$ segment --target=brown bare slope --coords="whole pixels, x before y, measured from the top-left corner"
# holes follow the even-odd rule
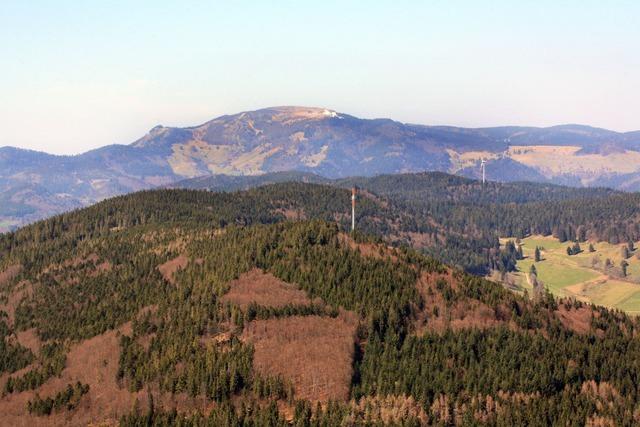
[[[417,313],[416,326],[417,333],[421,335],[427,331],[432,332],[441,332],[447,329],[457,330],[474,328],[483,329],[494,327],[506,323],[496,311],[480,301],[466,298],[449,301],[447,299],[448,290],[455,292],[458,287],[458,282],[452,270],[445,273],[422,273],[416,285],[424,301],[424,309]]]
[[[211,409],[211,402],[204,402],[200,399],[191,398],[183,394],[159,394],[155,387],[145,387],[138,392],[130,392],[125,384],[119,384],[116,379],[120,350],[120,334],[131,335],[131,324],[127,323],[116,330],[112,330],[87,340],[72,345],[67,356],[66,366],[59,377],[53,377],[36,390],[10,394],[0,397],[0,427],[74,426],[101,425],[117,425],[120,417],[130,412],[137,402],[142,411],[147,407],[149,392],[153,395],[154,400],[159,406],[167,409],[175,408],[181,411],[206,410]],[[68,385],[78,381],[90,386],[89,392],[81,398],[78,407],[71,411],[55,412],[48,416],[36,416],[28,413],[27,403],[38,394],[43,398],[50,397],[63,390]],[[15,376],[22,375],[32,367],[28,367],[10,375]],[[3,375],[0,379],[0,387],[3,387],[8,375]]]
[[[189,261],[185,255],[179,255],[179,256],[164,263],[157,267],[164,278],[170,283],[175,285],[174,274],[178,271],[186,267]]]
[[[0,287],[3,286],[16,276],[22,270],[22,266],[18,264],[16,264],[8,267],[4,270],[0,272]]]
[[[0,411],[3,415],[0,420],[0,426],[63,426],[68,425],[81,426],[97,421],[115,423],[120,415],[130,410],[137,397],[144,402],[145,395],[142,391],[134,395],[116,384],[116,373],[118,365],[119,350],[118,335],[123,332],[128,332],[129,327],[125,326],[118,331],[113,330],[72,346],[67,356],[66,368],[62,372],[61,376],[52,378],[35,391],[28,391],[10,394],[0,399]],[[67,385],[79,381],[90,386],[89,394],[83,396],[77,409],[71,412],[64,412],[45,417],[29,415],[27,409],[27,402],[35,397],[37,392],[42,398],[51,396],[64,389]]]
[[[319,316],[296,316],[274,319],[252,321],[246,326],[242,335],[242,339],[253,344],[255,349],[253,367],[256,372],[264,376],[280,376],[293,384],[297,398],[309,399],[313,401],[348,400],[352,369],[356,321],[352,313],[343,311],[338,318]],[[289,305],[310,305],[313,301],[295,285],[287,283],[260,269],[255,268],[229,283],[229,292],[223,296],[222,300],[236,304],[245,310],[251,302],[261,306],[277,308]]]
[[[0,311],[6,312],[9,325],[13,325],[15,318],[15,310],[18,305],[22,300],[23,298],[31,296],[33,293],[33,285],[28,281],[22,281],[12,288],[14,289],[8,290],[5,294],[7,298],[5,304],[0,304]]]
[[[284,282],[270,274],[256,268],[248,272],[243,274],[236,280],[229,282],[230,289],[222,298],[222,302],[230,302],[239,305],[242,309],[246,308],[249,304],[254,303],[263,306],[278,308],[289,304],[296,305],[308,305],[312,303],[304,291],[298,289],[295,285]]]
[[[352,372],[352,364],[354,353],[354,343],[356,324],[345,317],[331,318],[317,316],[295,317],[254,321],[245,328],[243,339],[253,344],[255,349],[254,358],[254,369],[261,374],[269,376],[281,376],[286,380],[290,380],[294,385],[296,398],[307,399],[313,401],[344,400],[348,399]]]

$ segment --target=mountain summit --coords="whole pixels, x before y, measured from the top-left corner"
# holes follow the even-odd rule
[[[375,120],[364,120],[323,108],[297,107],[276,107],[219,117],[199,126],[185,129],[157,127],[132,145],[137,148],[155,151],[164,155],[175,174],[185,177],[192,177],[209,174],[252,175],[275,171],[296,170],[312,171],[330,177],[338,177],[352,175],[368,175],[386,172],[413,171],[428,169],[446,170],[448,156],[440,150],[431,150],[436,147],[430,139],[411,126],[385,119]]]
[[[157,126],[131,145],[111,145],[76,156],[58,156],[6,147],[0,149],[0,230],[74,207],[83,206],[114,195],[173,183],[181,179],[213,174],[254,175],[270,172],[299,170],[334,178],[339,177],[433,170],[478,177],[480,160],[486,159],[488,179],[507,181],[524,180],[585,186],[602,185],[631,190],[640,189],[640,132],[621,133],[584,126],[568,125],[545,128],[523,127],[505,127],[474,129],[406,124],[388,119],[362,119],[325,108],[283,106],[222,116],[196,127],[180,128]]]

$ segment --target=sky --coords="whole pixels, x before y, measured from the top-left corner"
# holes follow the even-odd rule
[[[396,1],[162,1],[0,0],[0,144],[61,154],[74,154],[109,144],[130,144],[156,125],[194,126],[221,115],[279,105],[319,106],[365,118],[387,117],[404,122],[478,127],[502,125],[545,126],[568,123],[579,123],[621,131],[640,130],[640,2],[636,1]]]

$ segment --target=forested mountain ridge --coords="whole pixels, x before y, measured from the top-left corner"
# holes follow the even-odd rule
[[[386,195],[405,200],[428,198],[435,200],[465,203],[522,203],[534,201],[554,201],[589,197],[593,198],[622,193],[605,187],[580,188],[550,184],[527,182],[501,182],[491,181],[483,185],[477,180],[440,172],[407,173],[378,175],[371,177],[351,177],[331,179],[310,172],[276,172],[253,176],[211,175],[178,181],[165,187],[174,188],[207,190],[215,192],[244,190],[276,183],[294,182],[311,183],[330,185],[342,188],[361,187],[381,195]]]
[[[386,175],[370,178],[351,178],[328,180],[311,174],[286,172],[252,177],[216,176],[187,181],[177,184],[195,188],[208,188],[218,191],[250,188],[245,192],[216,195],[198,194],[201,203],[220,203],[231,211],[262,217],[268,214],[275,218],[320,218],[331,221],[340,221],[345,227],[349,221],[349,192],[342,190],[357,185],[362,189],[356,213],[358,228],[367,233],[383,237],[390,244],[407,244],[446,263],[477,274],[486,274],[493,270],[508,271],[514,268],[516,254],[500,250],[499,238],[506,236],[521,238],[532,234],[553,235],[562,241],[591,239],[617,243],[640,240],[638,195],[597,188],[573,188],[546,184],[481,182],[442,173]],[[108,205],[137,199],[145,196],[134,195],[130,198],[115,198]],[[104,216],[99,210],[103,203],[90,208],[98,218]],[[154,199],[167,192],[152,193],[147,197]],[[140,212],[141,221],[152,214]],[[127,210],[130,206],[120,206],[118,211]],[[233,220],[243,222],[249,220],[244,217]],[[306,182],[323,182],[322,186]],[[74,213],[62,215],[72,219]],[[195,215],[202,216],[196,208]]]
[[[323,108],[303,107],[274,107],[219,117],[197,126],[184,128],[156,126],[140,139],[128,145],[111,145],[74,156],[57,156],[10,147],[0,147],[0,230],[5,230],[76,207],[85,206],[111,196],[171,184],[183,179],[215,174],[249,175],[296,170],[332,178],[426,171],[439,171],[479,178],[481,159],[485,159],[488,179],[499,181],[532,181],[580,186],[605,186],[632,191],[640,188],[640,140],[637,132],[621,133],[578,125],[557,126],[546,128],[524,127],[506,127],[471,129],[446,126],[428,126],[403,123],[388,119],[363,119]]]
[[[359,230],[383,237],[390,244],[408,244],[442,261],[477,274],[486,274],[492,269],[507,271],[515,265],[514,254],[500,251],[499,238],[504,236],[523,237],[532,234],[554,235],[562,240],[584,240],[588,238],[616,243],[639,239],[638,222],[638,195],[591,187],[580,189],[546,184],[481,182],[441,173],[387,175],[370,178],[350,178],[330,180],[306,173],[276,173],[253,177],[239,177],[217,176],[187,181],[179,185],[197,188],[210,188],[217,191],[258,187],[235,195],[229,193],[218,196],[201,194],[196,197],[229,206],[237,212],[250,212],[254,215],[283,217],[318,218],[348,224],[349,206],[349,192],[338,190],[359,186],[362,190],[356,213]],[[134,195],[130,198],[115,198],[110,204],[134,200],[142,196]],[[89,209],[98,215],[101,203]],[[149,193],[152,199],[157,195],[170,193]],[[322,181],[322,185],[304,183]],[[288,184],[289,180],[304,181]],[[69,219],[74,214],[64,214]],[[141,217],[150,216],[146,211]],[[203,215],[196,209],[196,215]]]
[[[547,294],[518,296],[489,281],[450,268],[407,247],[392,248],[365,234],[346,234],[347,219],[334,214],[349,204],[349,190],[313,184],[278,184],[231,194],[178,190],[147,191],[111,199],[86,209],[58,216],[0,236],[0,290],[2,345],[0,372],[2,423],[9,425],[85,425],[89,423],[132,425],[338,425],[631,425],[640,422],[638,321],[620,313],[571,301],[557,301]],[[373,196],[360,198],[361,208],[373,225],[386,201]],[[359,218],[363,230],[374,226]]]
[[[637,194],[624,193],[604,188],[576,188],[545,184],[518,182],[510,183],[482,182],[443,173],[428,173],[384,175],[368,178],[364,177],[330,180],[303,173],[282,173],[268,174],[258,177],[230,177],[222,176],[204,177],[178,182],[176,187],[222,191],[251,188],[287,180],[321,182],[325,185],[348,189],[355,185],[361,189],[363,198],[382,202],[373,211],[357,209],[357,215],[365,221],[361,226],[367,232],[382,236],[390,243],[408,244],[431,255],[444,262],[477,274],[487,274],[492,268],[508,272],[515,264],[514,255],[500,252],[499,238],[507,236],[521,238],[532,234],[553,235],[562,241],[585,240],[605,241],[617,244],[640,239],[638,224],[640,219],[640,200]],[[347,213],[344,200],[336,204],[337,211]],[[377,222],[367,222],[372,216]]]

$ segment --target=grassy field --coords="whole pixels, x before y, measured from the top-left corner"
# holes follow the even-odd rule
[[[596,252],[588,252],[589,242],[581,244],[583,250],[580,254],[569,256],[566,248],[573,243],[568,242],[562,243],[553,237],[531,236],[521,241],[525,258],[517,263],[518,271],[508,276],[518,290],[532,289],[526,277],[534,260],[535,247],[541,248],[542,260],[535,263],[539,279],[549,291],[558,296],[572,296],[583,301],[623,310],[632,314],[640,314],[640,264],[640,250],[636,249],[626,261],[629,265],[626,278],[621,278],[604,272],[605,259],[610,259],[617,268],[622,260],[622,245],[614,245],[604,242],[592,243]],[[510,239],[502,239],[503,244]]]
[[[617,305],[618,308],[631,314],[640,314],[640,292],[636,291],[632,295],[625,299]]]

